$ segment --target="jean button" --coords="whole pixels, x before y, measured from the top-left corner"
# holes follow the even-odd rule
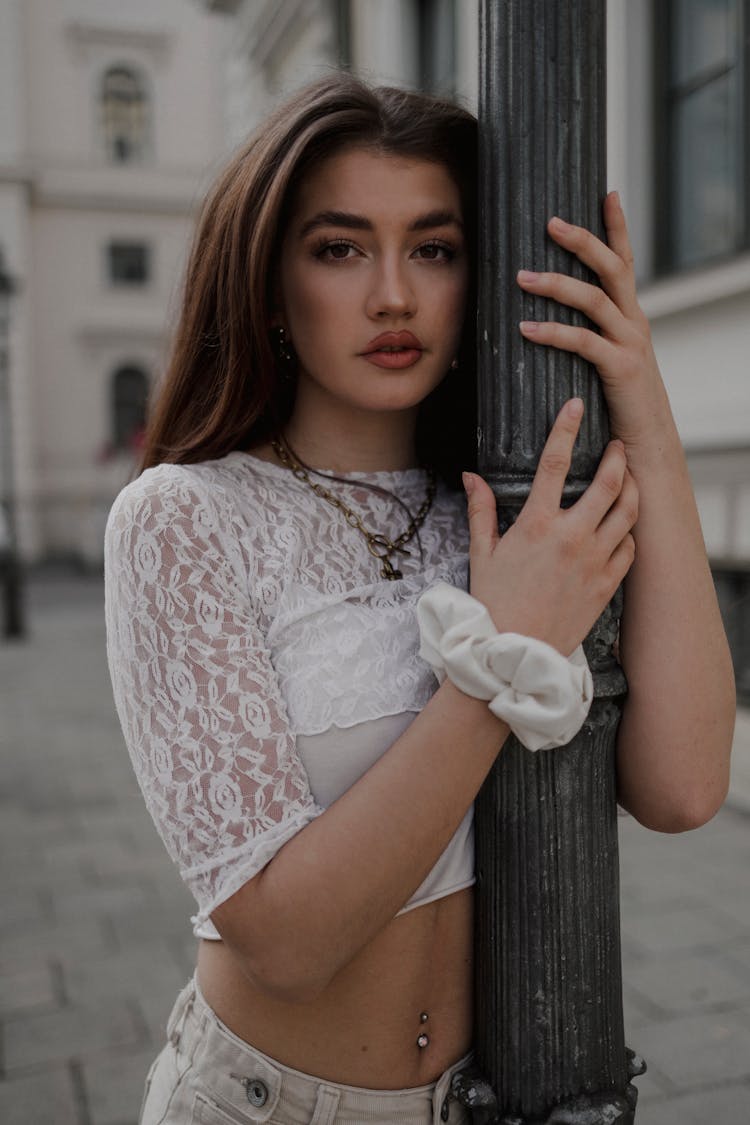
[[[246,1093],[248,1102],[252,1105],[257,1108],[264,1106],[268,1099],[268,1088],[260,1079],[252,1079],[246,1081]]]
[[[443,1122],[447,1122],[449,1118],[450,1112],[449,1101],[447,1097],[442,1104],[440,1117]]]

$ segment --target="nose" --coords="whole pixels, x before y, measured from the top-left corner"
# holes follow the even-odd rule
[[[382,319],[387,316],[400,317],[412,316],[416,310],[416,296],[408,274],[408,266],[395,257],[384,256],[377,264],[374,270],[371,287],[367,299],[367,314],[374,319]]]

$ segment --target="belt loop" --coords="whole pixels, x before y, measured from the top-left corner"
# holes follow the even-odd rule
[[[178,995],[167,1022],[166,1031],[166,1038],[176,1045],[179,1041],[185,1017],[190,1008],[194,999],[194,983],[192,978]]]
[[[333,1125],[336,1115],[341,1094],[339,1090],[321,1084],[318,1091],[314,1112],[310,1125]]]

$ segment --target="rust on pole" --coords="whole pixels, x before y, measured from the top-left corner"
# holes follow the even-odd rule
[[[631,1125],[637,1094],[629,1079],[642,1068],[625,1050],[622,1010],[614,740],[627,685],[612,652],[620,614],[616,598],[585,642],[597,693],[588,721],[568,748],[531,754],[512,739],[506,745],[477,800],[477,907],[476,1036],[479,1074],[462,1076],[455,1089],[474,1110],[475,1120],[516,1125]],[[519,320],[555,319],[584,324],[582,315],[522,292],[514,279],[519,268],[560,271],[586,278],[587,271],[547,237],[546,222],[555,214],[602,235],[602,204],[605,192],[605,0],[480,0],[480,149],[479,470],[495,491],[502,527],[513,521],[525,499],[549,428],[563,401],[577,394],[587,407],[564,499],[578,497],[592,478],[608,436],[606,408],[595,371],[580,357],[525,342],[518,329]]]

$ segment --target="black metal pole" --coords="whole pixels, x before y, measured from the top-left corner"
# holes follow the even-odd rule
[[[633,1122],[636,1093],[628,1078],[640,1068],[628,1065],[623,1030],[619,928],[619,896],[614,747],[625,683],[612,651],[620,612],[616,598],[585,643],[595,681],[596,699],[584,728],[567,748],[531,754],[513,740],[507,743],[477,801],[477,1050],[479,1069],[492,1088],[496,1102],[476,1080],[463,1081],[464,1099],[476,1106],[475,1119],[518,1125],[559,1122],[568,1125],[628,1125]],[[509,526],[524,502],[548,430],[562,403],[574,394],[583,398],[587,408],[566,491],[567,500],[579,496],[593,475],[608,435],[606,410],[596,374],[579,357],[526,343],[518,329],[518,321],[554,319],[583,323],[580,315],[522,293],[515,280],[517,269],[554,270],[585,276],[586,271],[548,238],[545,223],[556,214],[601,235],[605,174],[605,5],[603,0],[482,0],[480,7],[480,155],[479,470],[495,490],[502,525]]]
[[[17,539],[10,393],[9,348],[9,310],[11,298],[16,289],[16,284],[5,269],[4,256],[0,247],[0,471],[2,475],[2,492],[0,496],[0,517],[3,521],[5,542],[0,544],[0,583],[2,587],[3,621],[3,636],[9,639],[22,638],[25,634],[23,599],[22,570],[18,552]]]

